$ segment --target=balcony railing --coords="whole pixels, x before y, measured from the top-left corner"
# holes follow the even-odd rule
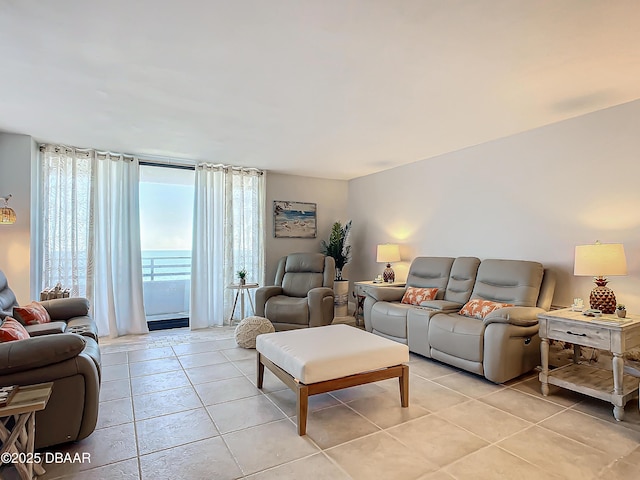
[[[147,253],[142,260],[143,280],[144,303],[148,321],[163,320],[169,318],[181,318],[188,317],[189,313],[190,292],[191,262],[191,256],[151,256]]]

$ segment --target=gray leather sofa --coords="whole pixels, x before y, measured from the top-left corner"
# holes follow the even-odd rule
[[[271,321],[277,331],[328,325],[334,320],[334,297],[333,286],[335,275],[335,260],[331,257],[318,253],[294,253],[280,259],[276,270],[275,285],[258,288],[255,295],[256,305],[256,315],[264,317]]]
[[[53,381],[52,393],[45,410],[36,413],[36,427],[35,449],[83,439],[93,432],[97,423],[101,373],[99,349],[95,324],[89,316],[89,302],[82,298],[66,298],[41,302],[52,318],[51,323],[38,325],[24,326],[33,338],[0,344],[0,386],[17,385],[28,385]],[[11,316],[20,321],[19,315],[14,315],[13,309],[17,304],[15,296],[9,287],[5,276],[0,270],[0,320],[4,321],[5,317]]]
[[[555,275],[537,262],[493,259],[481,261],[472,257],[418,257],[411,263],[406,286],[440,289],[435,299],[418,306],[399,303],[407,287],[385,287],[369,288],[364,307],[365,327],[368,331],[408,345],[410,351],[483,376],[496,383],[503,383],[533,369],[540,364],[540,357],[537,314],[550,309],[555,285]],[[515,306],[496,310],[481,320],[460,315],[459,311],[469,299],[481,299],[510,304]]]

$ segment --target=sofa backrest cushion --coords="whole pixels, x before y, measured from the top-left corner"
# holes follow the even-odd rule
[[[276,285],[280,279],[284,295],[294,297],[306,297],[309,291],[314,288],[326,286],[332,287],[335,274],[335,264],[332,257],[327,257],[319,253],[298,253],[291,254],[281,260],[276,277]]]
[[[532,307],[536,306],[544,273],[544,268],[540,263],[530,261],[489,259],[482,261],[479,267],[474,288],[471,298],[479,298],[496,302],[510,303],[516,306],[527,306]]]
[[[416,257],[411,264],[406,283],[407,287],[432,288],[439,288],[436,299],[443,299],[445,290],[448,282],[451,269],[455,259],[448,257]]]
[[[19,305],[13,292],[9,287],[7,279],[4,273],[0,270],[0,320],[4,320],[5,316],[12,316],[13,308]]]
[[[452,266],[446,291],[444,295],[444,300],[464,304],[470,299],[473,290],[480,261],[477,257],[457,257]]]

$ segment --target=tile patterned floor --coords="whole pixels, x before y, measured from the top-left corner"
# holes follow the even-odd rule
[[[84,441],[56,449],[67,453],[90,452],[91,464],[47,464],[44,479],[257,479],[439,479],[628,479],[640,476],[640,416],[636,400],[626,406],[627,421],[616,423],[608,404],[553,387],[551,396],[542,398],[535,373],[500,386],[442,364],[411,355],[410,408],[401,409],[397,381],[391,380],[311,397],[307,436],[298,437],[295,426],[295,396],[267,370],[263,392],[255,387],[255,351],[236,348],[231,327],[192,332],[183,329],[101,341],[103,376],[99,421],[96,431]],[[10,479],[11,471],[0,472]]]

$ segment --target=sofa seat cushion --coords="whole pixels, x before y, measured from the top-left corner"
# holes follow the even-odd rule
[[[25,328],[31,337],[35,337],[45,335],[64,333],[67,327],[67,323],[63,321],[57,321],[41,324],[27,325]]]
[[[265,306],[265,317],[269,319],[277,319],[277,323],[282,323],[308,325],[309,321],[309,311],[307,298],[290,297],[285,295],[277,295],[268,299]]]
[[[429,344],[435,349],[448,354],[452,356],[475,362],[482,362],[483,358],[483,353],[484,333],[485,327],[482,321],[477,319],[463,316],[456,314],[435,314],[430,321],[428,335]]]
[[[407,314],[409,310],[416,307],[407,304],[387,302],[378,302],[373,305],[371,312],[371,324],[374,331],[379,332],[394,337],[405,339],[407,338]]]

